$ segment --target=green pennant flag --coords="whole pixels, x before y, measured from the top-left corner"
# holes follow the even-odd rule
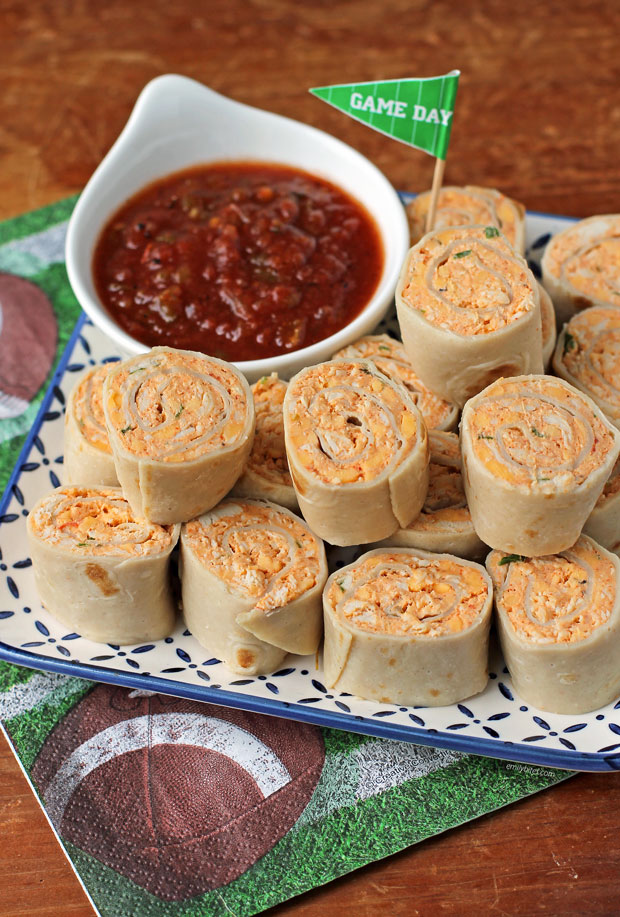
[[[455,102],[460,72],[456,70],[445,75],[437,77],[335,85],[310,89],[311,93],[354,118],[378,131],[445,161],[450,137]]]

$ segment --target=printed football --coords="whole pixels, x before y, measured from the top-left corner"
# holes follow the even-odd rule
[[[290,830],[308,803],[321,774],[325,755],[322,734],[317,727],[228,708],[101,685],[74,707],[48,737],[34,765],[33,777],[59,835],[165,901],[186,899],[227,884],[244,872]]]
[[[48,298],[42,290],[26,279],[7,273],[0,273],[0,418],[15,417],[24,411],[45,380],[52,364],[56,352],[57,328],[55,316]]]

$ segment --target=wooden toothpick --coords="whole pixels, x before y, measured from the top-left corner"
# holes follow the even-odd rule
[[[426,233],[430,232],[434,227],[439,193],[442,186],[445,167],[445,160],[436,158],[432,184],[428,213],[427,212]]]

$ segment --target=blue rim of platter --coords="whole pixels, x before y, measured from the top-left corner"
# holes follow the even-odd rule
[[[576,771],[609,772],[620,770],[620,747],[616,753],[592,752],[547,748],[499,739],[487,739],[430,728],[397,725],[385,720],[343,714],[274,699],[235,693],[213,686],[174,681],[144,673],[136,674],[71,660],[57,659],[32,653],[0,641],[0,659],[29,668],[59,673],[88,680],[147,690],[199,701],[307,722],[330,728],[370,735],[380,738],[410,742],[517,762]],[[82,313],[65,348],[30,431],[23,445],[0,502],[0,517],[4,514],[13,495],[13,488],[20,476],[22,466],[30,452],[55,393],[55,389],[63,377],[71,356],[84,326],[91,323],[86,314]],[[573,222],[574,218],[530,212],[534,215]],[[411,196],[402,194],[404,201]]]

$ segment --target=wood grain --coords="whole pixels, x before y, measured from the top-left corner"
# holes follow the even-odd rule
[[[285,0],[156,0],[97,4],[83,0],[0,0],[0,220],[56,200],[81,189],[120,131],[143,84],[160,73],[176,72],[191,76],[236,99],[314,124],[350,143],[375,162],[397,187],[421,191],[431,183],[431,159],[360,125],[307,94],[308,87],[341,82],[433,75],[458,67],[463,70],[445,181],[494,185],[537,210],[581,216],[620,211],[620,55],[618,49],[620,7],[615,0],[593,4],[588,0],[536,2],[421,0],[315,0],[311,5]],[[559,914],[615,915],[620,911],[620,848],[615,834],[620,798],[620,775],[581,775],[556,788],[432,840],[272,910],[273,917],[362,917],[366,915]],[[92,911],[5,742],[0,742],[0,911],[1,917],[87,917]]]

